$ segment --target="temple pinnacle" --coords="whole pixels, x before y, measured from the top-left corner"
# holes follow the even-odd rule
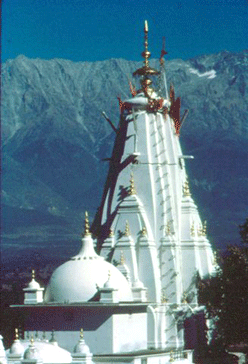
[[[15,328],[15,339],[18,340],[19,338],[19,332],[18,328]]]
[[[134,184],[134,180],[133,173],[131,173],[130,184],[129,196],[130,195],[136,195],[136,192]]]
[[[80,339],[83,339],[84,335],[84,332],[82,327],[80,330]]]
[[[85,229],[84,230],[84,237],[89,236],[91,236],[89,222],[88,216],[88,212],[86,210],[85,212],[85,220],[84,225]]]
[[[130,229],[128,221],[126,221],[125,231],[124,235],[127,237],[130,236]]]

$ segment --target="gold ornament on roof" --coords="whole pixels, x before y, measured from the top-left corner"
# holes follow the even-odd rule
[[[134,184],[134,180],[133,173],[131,173],[130,182],[130,186],[129,195],[136,195],[136,192]]]
[[[32,269],[32,279],[35,279],[35,271],[36,270]]]
[[[124,265],[125,261],[125,259],[123,251],[121,251],[120,260],[121,265]]]
[[[203,224],[202,231],[202,236],[206,236],[207,232],[207,221],[205,220]]]
[[[167,297],[166,296],[164,291],[162,291],[161,299],[161,303],[167,303],[168,301]]]
[[[195,229],[194,222],[193,222],[190,229],[191,236],[193,236],[194,238],[195,234]]]
[[[34,344],[34,338],[32,334],[30,341],[31,346],[35,345]]]
[[[114,237],[114,233],[112,229],[110,228],[108,237],[110,237],[108,238]]]
[[[83,339],[84,335],[84,331],[82,327],[80,330],[80,339]]]
[[[141,231],[141,235],[143,236],[147,236],[147,232],[146,227],[143,227]]]
[[[171,225],[169,221],[168,220],[166,224],[165,231],[166,235],[170,235],[171,233]]]
[[[152,82],[148,77],[148,76],[153,75],[158,75],[159,73],[158,71],[154,69],[149,66],[149,59],[151,55],[151,54],[148,49],[148,23],[146,19],[144,26],[144,50],[141,55],[144,59],[144,67],[140,68],[133,73],[133,76],[142,76],[142,80],[141,82],[143,91],[148,96],[153,90],[150,86]]]
[[[15,328],[15,339],[18,340],[19,338],[19,332],[18,328]]]
[[[186,180],[183,186],[183,195],[186,196],[191,196],[189,187],[189,183],[187,179]]]
[[[173,351],[170,351],[170,358],[169,362],[174,362],[175,361],[174,358]]]
[[[124,235],[127,237],[130,236],[130,229],[128,221],[126,221],[125,231]]]
[[[182,302],[183,304],[187,304],[187,296],[186,292],[184,292],[182,298]]]
[[[108,282],[110,279],[111,275],[111,271],[109,269],[108,271]]]
[[[91,236],[90,229],[89,221],[88,217],[88,213],[89,212],[85,211],[85,215],[84,230],[84,237],[89,236]]]

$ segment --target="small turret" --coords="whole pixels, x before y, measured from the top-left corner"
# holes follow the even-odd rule
[[[35,304],[43,302],[43,294],[44,288],[41,288],[39,283],[35,280],[35,272],[36,271],[32,270],[32,279],[29,283],[27,287],[23,289],[24,293],[24,304]]]

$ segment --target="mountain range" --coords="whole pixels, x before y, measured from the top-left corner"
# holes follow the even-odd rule
[[[1,111],[2,127],[2,257],[6,262],[15,259],[21,262],[37,253],[49,258],[54,255],[63,259],[75,253],[80,245],[80,235],[83,228],[83,215],[87,209],[92,219],[99,204],[108,166],[104,159],[110,157],[115,134],[102,115],[103,110],[116,126],[119,120],[119,108],[117,96],[124,100],[131,97],[128,83],[132,78],[132,73],[142,64],[122,59],[114,59],[98,62],[74,62],[62,59],[45,60],[39,59],[29,59],[21,55],[15,59],[9,60],[2,65],[2,107]],[[229,243],[239,243],[239,226],[248,216],[248,51],[233,53],[225,51],[215,54],[200,56],[186,61],[179,59],[164,62],[168,84],[173,83],[177,96],[181,96],[181,113],[189,108],[189,114],[181,129],[180,140],[184,154],[194,156],[194,160],[186,161],[192,195],[198,206],[202,219],[207,221],[209,239],[215,248],[222,249]],[[159,68],[158,60],[151,60],[152,67]]]

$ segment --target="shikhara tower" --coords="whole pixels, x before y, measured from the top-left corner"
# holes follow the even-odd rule
[[[149,66],[150,53],[148,49],[148,26],[146,21],[144,30],[145,36],[143,56],[145,65],[132,74],[140,78],[141,87],[137,92],[131,87],[133,98],[120,103],[120,123],[116,131],[116,137],[112,155],[109,161],[110,165],[101,203],[91,228],[98,238],[98,248],[103,256],[114,262],[119,261],[122,253],[125,258],[125,263],[129,270],[133,286],[144,285],[147,289],[147,300],[154,303],[154,325],[157,326],[151,344],[157,346],[179,346],[183,344],[182,336],[178,333],[178,324],[175,319],[177,311],[197,308],[196,279],[214,273],[214,262],[212,249],[206,235],[206,223],[201,221],[197,208],[191,196],[185,166],[185,159],[191,157],[183,155],[179,141],[180,123],[180,99],[175,100],[174,91],[171,86],[169,97],[164,83],[165,97],[153,88],[152,78],[158,78],[166,83],[162,56],[160,60],[161,68],[160,73]],[[158,310],[160,302],[167,302],[166,306]],[[173,315],[166,314],[166,309],[175,310]]]
[[[191,196],[184,161],[188,156],[183,155],[179,143],[179,134],[182,121],[180,117],[180,99],[175,99],[173,87],[168,97],[162,56],[167,52],[162,51],[160,73],[149,66],[148,27],[145,22],[145,33],[144,66],[133,73],[141,80],[141,88],[137,91],[131,86],[132,98],[120,103],[120,121],[117,129],[106,116],[116,135],[112,155],[109,159],[109,170],[101,202],[90,230],[88,214],[85,214],[85,227],[80,251],[54,271],[44,292],[32,272],[32,280],[24,290],[24,304],[11,306],[18,318],[17,326],[22,328],[25,338],[20,342],[18,334],[7,355],[0,343],[0,361],[17,363],[48,363],[102,363],[114,362],[118,364],[148,362],[155,364],[174,362],[192,364],[192,350],[202,341],[199,316],[204,312],[204,307],[198,307],[196,287],[197,278],[213,274],[215,270],[212,250],[206,235],[206,224],[201,222],[197,208]],[[152,78],[158,78],[164,85],[164,95],[153,86]],[[102,256],[95,253],[93,236],[97,236],[96,245]],[[80,328],[84,329],[86,345],[81,331],[79,343],[78,338]],[[187,334],[195,342],[187,345]],[[36,339],[29,342],[29,335],[35,333]],[[187,317],[188,325],[184,331],[184,322]],[[51,335],[51,340],[47,344],[46,335]]]

